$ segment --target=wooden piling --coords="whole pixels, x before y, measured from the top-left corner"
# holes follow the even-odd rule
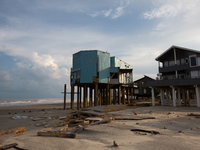
[[[122,104],[125,104],[125,87],[123,85],[122,90]]]
[[[66,108],[66,84],[64,84],[64,111]]]
[[[122,103],[121,102],[121,86],[119,86],[118,89],[118,104]]]
[[[71,109],[74,110],[74,85],[71,85]]]
[[[94,96],[94,106],[98,106],[98,85],[99,84],[95,83]]]
[[[83,106],[85,109],[87,106],[87,86],[84,86],[84,93]]]
[[[113,89],[113,104],[116,105],[116,89]]]
[[[77,108],[79,111],[80,107],[80,103],[79,99],[80,95],[79,96],[80,92],[79,91],[80,87],[78,85],[77,87]]]
[[[92,88],[90,86],[90,93],[89,102],[89,106],[92,106]]]

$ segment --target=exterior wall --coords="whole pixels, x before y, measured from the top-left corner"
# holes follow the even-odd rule
[[[96,78],[97,74],[97,51],[82,51],[81,54],[81,63],[80,78],[81,76],[80,81],[80,83],[93,83],[93,79],[94,75]]]
[[[108,83],[107,80],[108,82],[108,78],[110,83],[110,54],[105,52],[97,51],[99,61],[98,65],[99,63],[99,83]]]
[[[110,61],[111,63],[111,67],[119,67],[121,69],[132,69],[132,66],[118,58],[114,56],[113,57],[112,56]]]

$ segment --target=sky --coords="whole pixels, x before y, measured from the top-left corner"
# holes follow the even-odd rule
[[[42,98],[62,98],[63,85],[67,83],[67,89],[70,90],[70,69],[72,66],[72,55],[81,50],[100,50],[109,52],[111,56],[115,56],[125,61],[134,67],[134,80],[141,78],[145,75],[155,78],[158,72],[158,64],[155,60],[156,57],[173,45],[184,47],[196,50],[200,50],[200,0],[100,0],[42,0],[0,0],[0,99],[13,99]]]

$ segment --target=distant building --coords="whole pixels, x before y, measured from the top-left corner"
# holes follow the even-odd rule
[[[195,106],[200,107],[200,51],[190,49],[177,46],[171,46],[170,48],[165,51],[155,59],[158,61],[159,65],[158,67],[159,71],[157,79],[157,81],[153,81],[149,82],[149,86],[151,86],[153,92],[154,88],[159,88],[161,92],[161,105],[164,105],[181,106],[183,101],[184,105],[186,105]],[[154,104],[154,97],[153,99],[152,98]]]
[[[122,98],[122,103],[126,103],[125,102],[124,96],[126,88],[128,91],[128,85],[133,82],[132,79],[132,70],[133,70],[132,66],[127,63],[116,57],[110,57],[110,53],[97,50],[83,50],[73,54],[73,65],[71,69],[71,99],[72,107],[73,109],[74,97],[74,86],[77,86],[77,108],[81,107],[81,93],[83,87],[83,107],[91,106],[93,103],[93,93],[94,95],[94,106],[100,105],[111,104],[112,100],[111,99],[111,93],[113,93],[113,103],[117,102],[116,93],[116,89],[118,89],[118,103],[121,103]],[[88,101],[87,90],[89,90],[89,105]],[[113,92],[110,91],[113,90]]]
[[[133,82],[133,93],[135,94],[133,94],[136,98],[137,100],[138,98],[139,97],[146,97],[150,98],[151,96],[151,88],[149,88],[148,83],[150,81],[155,81],[155,80],[145,75],[144,76],[144,77],[137,80]]]

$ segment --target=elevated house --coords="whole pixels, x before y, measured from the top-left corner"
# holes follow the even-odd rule
[[[152,100],[154,106],[154,97],[153,92],[155,88],[159,88],[161,93],[161,105],[181,106],[182,104],[185,105],[195,106],[200,107],[200,51],[190,49],[182,47],[176,46],[171,46],[170,48],[165,51],[155,59],[158,61],[158,69],[159,71],[158,76],[156,81],[153,81],[149,82],[149,85],[152,89]]]
[[[127,63],[116,57],[110,57],[110,53],[97,50],[83,50],[73,54],[73,65],[71,69],[71,108],[74,109],[74,87],[77,86],[77,108],[82,107],[82,100],[81,96],[83,95],[83,108],[84,107],[92,106],[94,103],[94,106],[101,105],[105,105],[118,102],[119,103],[125,103],[125,98],[124,94],[129,92],[125,92],[125,90],[131,91],[128,87],[129,84],[133,82],[132,79],[132,66]],[[113,100],[111,97],[113,94]],[[88,97],[88,92],[89,94],[89,100]],[[115,93],[118,91],[118,94]],[[118,95],[118,99],[116,96]],[[93,100],[94,97],[94,102]],[[82,93],[83,90],[83,94]]]
[[[140,97],[146,97],[150,98],[151,96],[151,88],[149,88],[148,83],[150,81],[155,81],[155,80],[145,75],[144,76],[144,77],[137,80],[133,82],[133,94],[136,98],[137,100],[139,96]]]

